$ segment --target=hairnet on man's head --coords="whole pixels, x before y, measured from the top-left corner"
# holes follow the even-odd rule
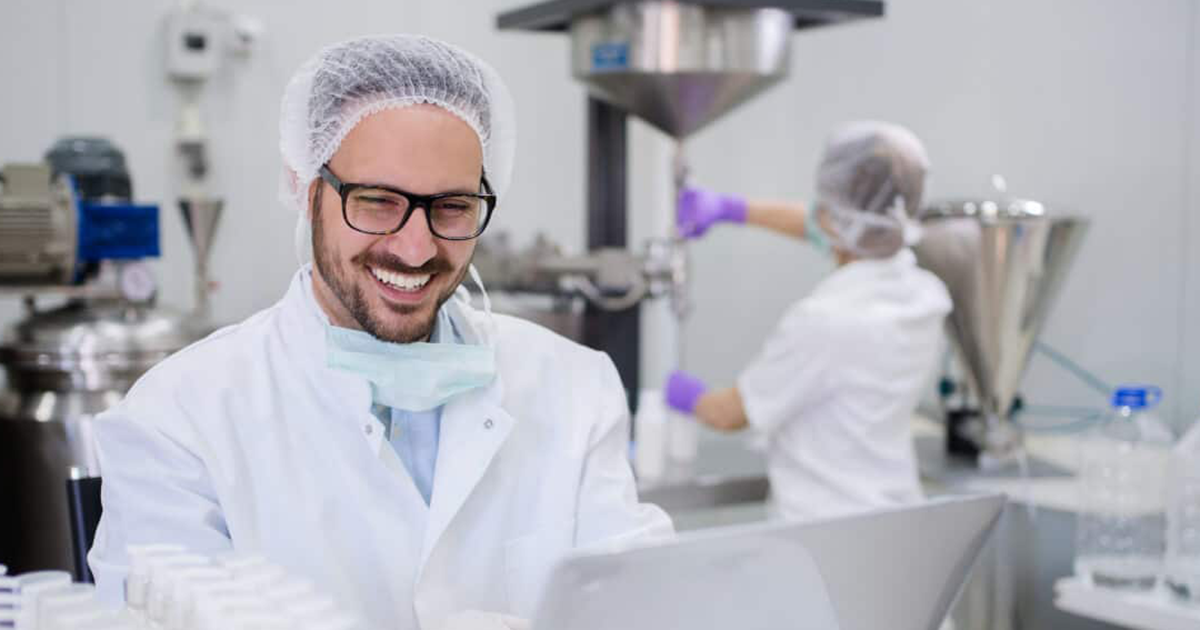
[[[302,258],[308,258],[308,189],[322,165],[330,159],[353,128],[367,116],[384,110],[422,104],[437,105],[465,122],[478,136],[483,152],[484,171],[493,190],[501,197],[509,185],[515,148],[515,119],[511,96],[496,72],[489,65],[456,46],[426,37],[410,35],[388,35],[357,38],[325,48],[301,66],[286,87],[281,106],[280,145],[285,170],[281,193],[284,203],[299,213],[297,247]]]
[[[817,172],[818,211],[825,213],[832,222],[838,246],[859,256],[874,257],[889,256],[915,239],[916,229],[912,219],[920,208],[929,161],[923,146],[912,132],[898,125],[876,121],[859,121],[839,127],[830,137]]]

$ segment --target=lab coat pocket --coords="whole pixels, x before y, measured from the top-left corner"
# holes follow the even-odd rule
[[[539,598],[551,571],[556,562],[574,546],[575,519],[541,527],[532,533],[505,541],[505,555],[506,589],[511,613],[524,618],[532,618]]]

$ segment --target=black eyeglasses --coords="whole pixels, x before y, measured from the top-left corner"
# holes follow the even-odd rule
[[[455,241],[470,240],[479,236],[487,226],[496,203],[496,197],[485,177],[481,178],[482,193],[443,193],[431,195],[417,195],[388,186],[371,184],[344,183],[324,165],[319,170],[320,176],[341,196],[344,221],[348,226],[359,232],[376,235],[394,234],[403,228],[416,208],[424,207],[430,233],[439,238]]]

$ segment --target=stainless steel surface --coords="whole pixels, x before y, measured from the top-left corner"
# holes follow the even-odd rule
[[[525,293],[512,293],[504,291],[493,291],[489,288],[489,294],[494,312],[510,315],[531,321],[547,328],[567,338],[580,342],[583,337],[584,306],[581,299],[568,296]]]
[[[769,488],[766,472],[765,453],[753,447],[745,436],[722,434],[707,431],[700,433],[696,457],[687,463],[669,459],[663,477],[652,483],[639,482],[639,496],[641,500],[656,504],[676,516],[680,513],[747,503],[761,503],[767,499]]]
[[[769,482],[766,475],[765,453],[752,449],[739,437],[710,435],[702,434],[698,458],[689,466],[671,463],[663,481],[652,484],[639,484],[639,495],[641,500],[658,505],[672,514],[719,508],[740,504],[764,502],[769,495]],[[955,487],[966,482],[983,478],[1015,478],[1025,474],[1017,466],[983,472],[973,463],[952,459],[945,454],[943,438],[931,437],[916,437],[914,443],[923,482],[940,487]],[[1028,460],[1028,479],[1065,479],[1073,475],[1070,471],[1032,456]]]
[[[196,309],[200,314],[207,314],[209,310],[209,284],[211,280],[208,269],[208,261],[215,232],[222,214],[223,200],[208,198],[184,198],[179,201],[179,206],[194,254]]]
[[[704,0],[692,3],[715,8],[736,8],[743,9],[767,6],[781,8],[791,15],[796,29],[814,28],[857,20],[883,17],[885,9],[883,0],[761,0]],[[536,31],[565,31],[577,16],[601,11],[629,0],[549,0],[509,10],[498,16],[497,25],[500,29],[516,29]]]
[[[920,436],[913,439],[921,478],[926,482],[946,486],[984,478],[1002,479],[1007,478],[1039,479],[1050,478],[1064,479],[1074,476],[1073,472],[1035,456],[1027,455],[1024,467],[1014,463],[1008,466],[985,470],[981,470],[975,461],[953,456],[946,452],[945,439],[941,437]]]
[[[65,484],[72,466],[91,474],[98,474],[91,432],[93,417],[117,403],[136,379],[157,362],[205,333],[180,315],[167,310],[132,305],[119,299],[73,300],[60,307],[44,311],[32,310],[27,318],[11,327],[0,346],[0,364],[4,365],[9,389],[0,396],[0,515],[0,561],[17,572],[47,568],[72,569]]]
[[[1052,213],[1035,201],[960,200],[932,204],[923,217],[924,238],[915,249],[919,263],[937,275],[948,287],[954,305],[948,328],[986,416],[997,420],[1007,417],[1032,349],[1085,234],[1089,222],[1085,218]]]
[[[738,477],[709,477],[653,487],[640,493],[640,500],[656,505],[671,513],[700,510],[738,504],[764,502],[769,494],[769,482],[765,476]]]
[[[49,164],[6,164],[0,174],[0,255],[0,284],[70,283],[74,279],[78,233],[74,198],[71,187],[65,179],[54,179]]]
[[[788,72],[792,15],[779,8],[721,8],[665,1],[616,4],[596,13],[576,17],[571,26],[573,73],[594,95],[641,118],[672,136],[685,137],[781,80]]]
[[[6,369],[10,386],[20,391],[95,391],[127,389],[137,377],[163,358],[207,333],[207,329],[198,327],[189,319],[168,309],[134,305],[119,299],[104,300],[75,300],[54,309],[34,312],[8,329],[0,346],[0,362]]]
[[[541,272],[541,260],[562,256],[561,247],[539,232],[529,245],[519,249],[512,243],[511,234],[502,230],[495,230],[487,233],[479,240],[474,252],[473,263],[477,269],[485,286],[491,291],[505,291],[552,294],[558,291],[556,279]]]
[[[581,296],[603,310],[618,311],[634,307],[645,298],[670,296],[677,309],[683,308],[687,274],[687,258],[684,243],[677,239],[650,239],[641,254],[620,248],[598,248],[585,254],[565,255],[555,243],[541,236],[524,249],[514,249],[506,233],[500,232],[477,247],[474,262],[489,290],[525,294],[542,294],[568,300]]]
[[[0,515],[0,561],[16,573],[41,569],[71,570],[72,566],[70,534],[65,486],[71,467],[81,468],[94,475],[97,468],[91,430],[94,416],[120,401],[122,392],[113,390],[95,391],[9,391],[0,396]]]

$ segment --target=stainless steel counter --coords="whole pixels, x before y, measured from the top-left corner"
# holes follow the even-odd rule
[[[641,500],[658,505],[669,512],[695,511],[766,501],[769,491],[764,451],[754,446],[748,435],[730,435],[704,431],[700,436],[698,455],[694,461],[686,463],[672,462],[661,479],[650,483],[639,482]],[[918,429],[915,444],[922,479],[929,494],[970,490],[972,486],[984,481],[1000,483],[1024,480],[1068,480],[1073,473],[1066,467],[1038,455],[1036,449],[1028,458],[1028,476],[1016,465],[989,471],[981,470],[971,462],[947,456],[938,425],[918,418],[915,422]]]
[[[662,478],[652,483],[639,482],[640,500],[658,505],[672,514],[750,503],[762,503],[767,499],[768,485],[764,453],[753,448],[746,435],[728,435],[705,431],[700,435],[697,459],[688,463],[670,462]]]

